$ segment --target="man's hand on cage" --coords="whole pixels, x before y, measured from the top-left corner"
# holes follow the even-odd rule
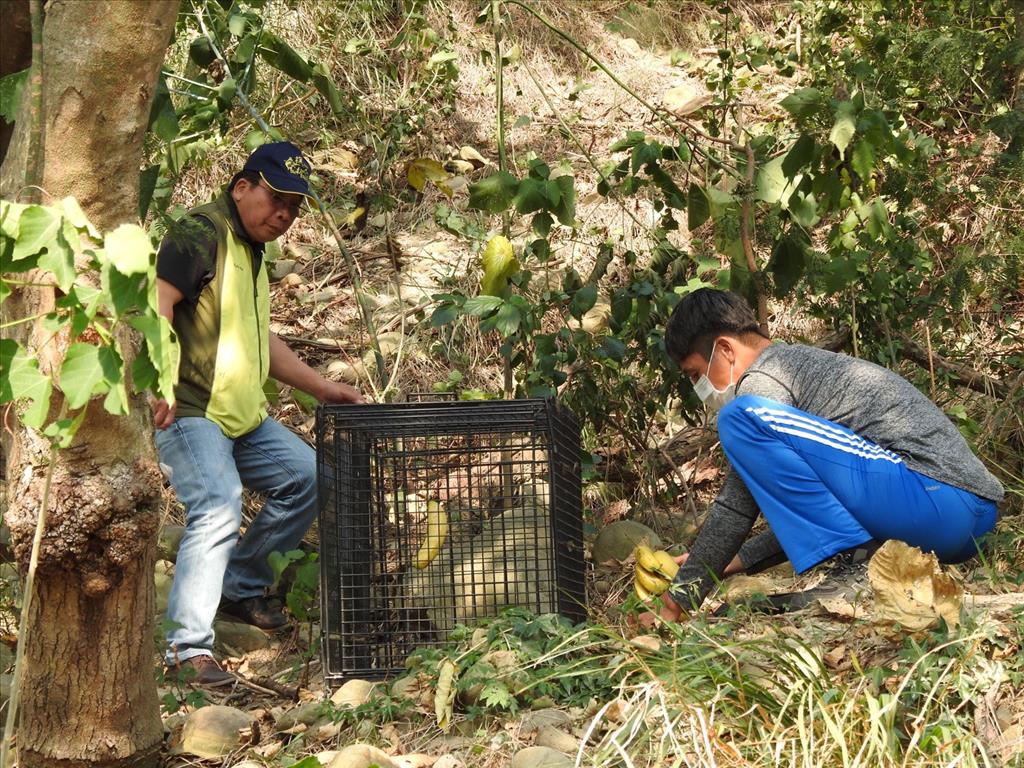
[[[324,403],[329,404],[341,404],[348,403],[359,404],[366,402],[359,390],[345,383],[326,380],[322,385],[319,399]]]

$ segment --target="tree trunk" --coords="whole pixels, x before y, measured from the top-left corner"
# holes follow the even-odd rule
[[[34,604],[18,642],[26,643],[17,739],[20,768],[65,768],[158,765],[162,734],[154,675],[152,574],[161,489],[147,405],[135,397],[129,417],[113,417],[102,408],[102,398],[92,401],[73,445],[55,456],[48,516],[36,578]],[[178,0],[93,1],[49,0],[43,32],[42,187],[51,200],[73,195],[102,232],[137,218],[138,175],[144,137],[155,84],[176,19]],[[3,432],[8,501],[5,516],[20,565],[26,567],[42,495],[50,449],[45,438],[8,418]],[[28,104],[22,103],[9,152],[0,171],[0,194],[17,198],[24,183],[29,129]],[[16,329],[45,372],[51,372],[72,339],[51,336],[39,326]],[[8,316],[27,318],[54,305],[53,289],[24,289],[13,294],[3,308]],[[55,392],[52,416],[61,407],[59,392]]]
[[[31,64],[31,43],[29,7],[28,0],[8,0],[0,5],[0,78],[25,69]],[[0,118],[0,162],[1,164],[13,133],[14,125]]]

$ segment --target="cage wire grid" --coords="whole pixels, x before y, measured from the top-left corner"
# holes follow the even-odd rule
[[[352,677],[383,678],[399,673],[413,649],[443,643],[454,626],[497,614],[505,606],[520,606],[539,613],[557,612],[577,621],[585,617],[585,566],[582,539],[579,424],[572,414],[551,400],[533,399],[512,401],[440,402],[321,407],[317,414],[317,446],[320,499],[322,652],[326,679],[336,682]]]

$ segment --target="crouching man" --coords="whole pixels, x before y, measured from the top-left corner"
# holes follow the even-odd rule
[[[1003,488],[971,450],[952,422],[922,393],[902,377],[871,362],[806,346],[772,342],[762,334],[750,307],[737,294],[704,288],[682,298],[666,326],[665,346],[707,408],[718,411],[717,427],[731,469],[691,550],[663,599],[662,618],[676,620],[684,611],[697,610],[721,577],[739,572],[756,573],[788,559],[799,574],[827,560],[830,573],[818,588],[771,598],[771,610],[798,610],[820,597],[852,596],[866,585],[866,562],[884,540],[896,539],[936,554],[943,563],[959,563],[977,554],[977,539],[994,528]],[[759,511],[764,514],[771,531],[747,540]]]

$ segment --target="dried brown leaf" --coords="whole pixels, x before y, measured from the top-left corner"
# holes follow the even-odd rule
[[[963,596],[962,588],[947,574],[942,571],[935,555],[895,540],[888,540],[876,553],[869,564],[869,578],[874,594],[874,617],[877,622],[895,622],[910,630],[922,630],[937,624],[940,617],[951,627],[958,625]]]

